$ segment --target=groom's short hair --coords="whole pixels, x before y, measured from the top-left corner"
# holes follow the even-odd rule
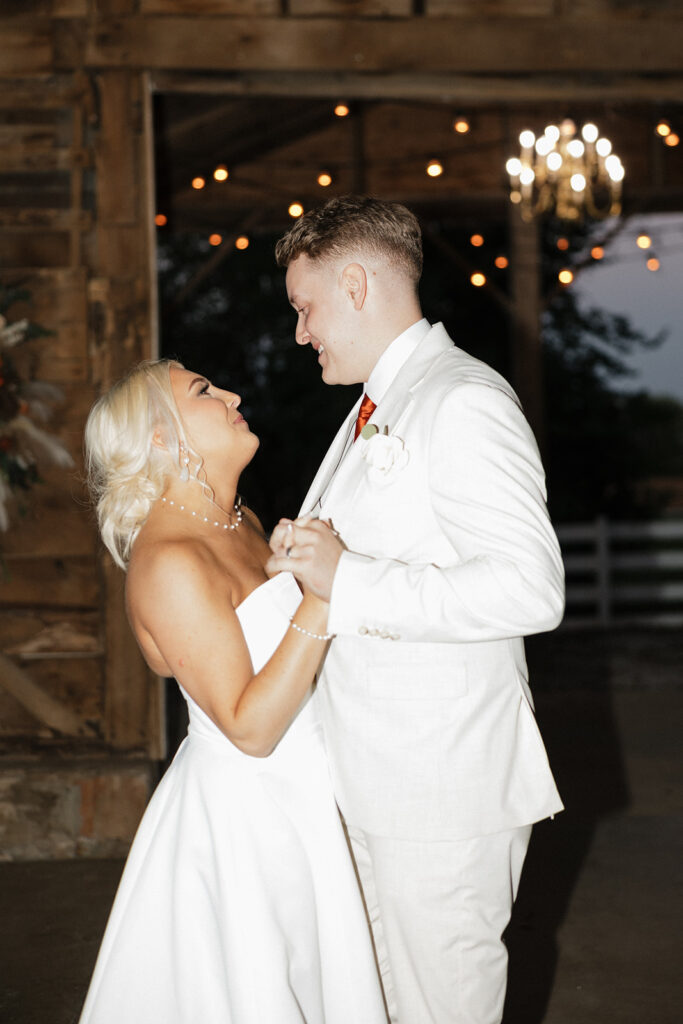
[[[395,265],[417,284],[422,272],[423,259],[421,230],[416,216],[402,204],[370,197],[348,195],[331,199],[321,207],[307,211],[276,244],[275,255],[278,266],[287,267],[302,254],[313,260],[327,260],[369,252]]]

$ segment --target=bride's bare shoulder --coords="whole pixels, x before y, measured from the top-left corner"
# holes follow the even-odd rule
[[[176,600],[195,601],[205,599],[216,601],[218,594],[230,595],[232,589],[230,578],[224,567],[218,567],[210,549],[205,545],[193,538],[183,537],[146,538],[141,536],[135,543],[129,564],[126,585],[127,600],[129,604],[145,607],[156,606],[160,603],[167,606]]]

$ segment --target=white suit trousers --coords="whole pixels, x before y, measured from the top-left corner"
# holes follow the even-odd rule
[[[501,936],[509,921],[531,832],[531,826],[462,841],[424,842],[381,838],[347,827],[371,924],[391,1024],[501,1024],[507,979],[507,950]]]

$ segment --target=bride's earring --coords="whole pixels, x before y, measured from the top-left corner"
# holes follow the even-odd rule
[[[189,468],[190,458],[189,453],[184,443],[180,441],[179,449],[180,471],[179,477],[182,482],[187,482],[189,479]]]

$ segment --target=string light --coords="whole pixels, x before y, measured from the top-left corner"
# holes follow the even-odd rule
[[[563,251],[567,251],[570,245],[569,240],[565,237],[560,237],[557,241],[556,246],[558,250]]]
[[[564,285],[568,285],[572,283],[574,276],[571,270],[567,269],[564,269],[559,272],[558,277],[559,281]]]
[[[220,164],[214,169],[213,176],[216,181],[222,182],[227,180],[229,176],[228,168],[224,164]]]
[[[671,133],[671,129],[669,123],[664,120],[660,120],[656,126],[655,131],[660,137],[665,138]]]
[[[481,247],[484,243],[484,239],[482,235],[478,234],[474,234],[469,238],[470,244],[474,247]]]
[[[343,103],[339,103],[334,107],[334,112],[337,117],[346,117],[350,112],[349,106]]]
[[[200,190],[204,188],[206,184],[206,182],[204,178],[200,176],[197,176],[192,179],[192,188],[196,190]]]
[[[426,168],[426,172],[428,176],[432,177],[436,177],[440,176],[443,172],[443,166],[440,162],[436,160],[431,160],[428,164]]]
[[[653,272],[657,271],[660,267],[660,261],[654,256],[650,256],[647,261],[646,264],[648,270]]]
[[[222,242],[222,236],[218,233],[214,233],[209,236],[209,244],[214,247],[219,246]]]
[[[498,255],[494,260],[495,266],[499,269],[504,269],[508,267],[509,263],[508,258],[502,255]]]
[[[167,216],[162,213],[158,213],[154,219],[156,227],[162,227],[166,225],[168,220]]]
[[[332,184],[332,179],[331,175],[327,172],[321,172],[317,178],[317,183],[322,187],[327,187]]]
[[[470,125],[467,119],[463,117],[456,117],[453,123],[453,129],[456,133],[461,134],[467,134],[470,130]]]
[[[292,202],[288,208],[288,212],[291,217],[295,219],[301,217],[304,211],[303,205],[298,202]]]
[[[591,250],[591,257],[595,260],[601,260],[604,256],[604,250],[602,246],[594,246]]]
[[[243,235],[236,238],[235,243],[235,247],[239,250],[244,250],[248,248],[249,244],[249,238]]]
[[[470,279],[471,283],[474,287],[482,287],[486,282],[486,278],[484,274],[480,272],[476,272],[471,275]]]
[[[652,242],[650,237],[646,233],[642,233],[638,235],[636,241],[636,245],[641,249],[647,249],[651,246]]]
[[[679,145],[680,141],[679,137],[676,133],[672,132],[664,138],[664,144],[670,147],[675,147]]]

